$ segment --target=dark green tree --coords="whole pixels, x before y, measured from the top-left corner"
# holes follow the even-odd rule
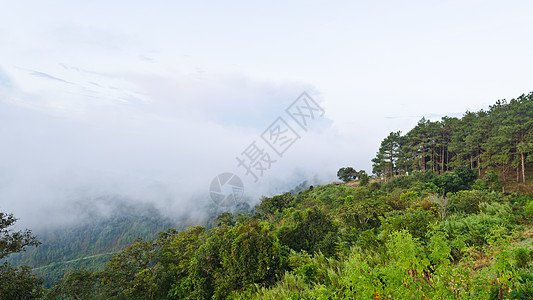
[[[373,173],[379,176],[384,175],[387,179],[397,174],[398,169],[396,163],[399,157],[400,150],[401,146],[401,132],[399,131],[397,132],[391,132],[381,143],[381,145],[374,159],[372,159],[373,165]]]
[[[344,182],[348,182],[356,179],[358,175],[358,172],[354,169],[351,167],[342,167],[344,168],[340,168],[337,173],[337,177]]]
[[[525,171],[527,158],[533,151],[533,92],[528,95],[522,95],[516,99],[511,100],[509,104],[510,113],[509,124],[510,130],[515,138],[516,144],[515,148],[517,156],[517,182],[520,181],[520,175],[524,184],[526,182]]]

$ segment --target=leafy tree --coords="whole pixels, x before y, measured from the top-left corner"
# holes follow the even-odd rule
[[[20,267],[12,267],[6,260],[0,266],[0,299],[36,299],[42,295],[42,280],[32,274],[30,268],[26,266]],[[18,231],[13,231],[9,229],[17,220],[13,215],[0,212],[0,259],[7,257],[10,254],[23,251],[26,246],[37,246],[40,244],[32,234],[30,230]]]
[[[340,168],[337,173],[337,177],[344,182],[348,182],[356,179],[358,174],[358,172],[354,169],[351,167],[342,167],[344,168]]]
[[[17,220],[12,214],[7,214],[0,211],[0,259],[5,258],[8,254],[24,251],[25,246],[38,246],[40,243],[32,234],[30,230],[20,231],[13,231],[9,229]]]
[[[189,271],[189,293],[182,297],[191,299],[224,299],[232,292],[248,286],[273,284],[282,271],[283,252],[280,246],[268,228],[255,221],[251,221],[234,227],[223,227],[214,229],[211,236],[206,241],[195,253],[190,262]]]

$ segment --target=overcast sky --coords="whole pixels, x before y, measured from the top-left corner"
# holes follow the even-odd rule
[[[44,216],[53,219],[55,211],[83,195],[113,194],[156,203],[170,214],[179,214],[190,209],[190,199],[207,194],[211,180],[219,173],[233,172],[245,181],[245,193],[253,198],[278,192],[316,174],[322,182],[334,181],[337,168],[349,166],[371,172],[371,161],[383,138],[391,131],[409,131],[422,116],[437,121],[444,115],[460,117],[465,111],[485,109],[499,99],[510,99],[533,90],[533,36],[532,1],[118,1],[23,1],[0,1],[0,210],[10,211],[29,223]],[[255,141],[266,151],[271,151],[260,137],[279,116],[291,122],[286,110],[304,91],[326,112],[306,130],[289,123],[299,137],[280,157],[271,152],[274,162],[257,182],[238,164],[236,158]]]

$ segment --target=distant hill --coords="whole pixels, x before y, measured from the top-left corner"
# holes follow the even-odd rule
[[[58,279],[62,278],[68,269],[84,268],[94,271],[101,270],[113,255],[139,239],[148,240],[156,238],[158,233],[172,227],[184,229],[187,225],[186,220],[172,220],[163,216],[152,204],[133,204],[124,199],[116,197],[103,197],[92,201],[104,202],[108,212],[100,212],[95,209],[98,203],[87,203],[81,206],[80,218],[81,222],[77,224],[36,232],[39,240],[42,244],[38,247],[31,247],[25,252],[11,255],[8,260],[14,265],[27,265],[34,269],[37,275],[44,279],[46,286],[50,286]]]

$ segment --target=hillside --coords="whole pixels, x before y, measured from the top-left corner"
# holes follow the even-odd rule
[[[338,170],[345,183],[316,186],[301,184],[291,192],[262,199],[254,209],[222,213],[202,226],[164,230],[156,236],[151,230],[168,225],[155,214],[127,215],[122,211],[114,218],[95,227],[80,227],[71,243],[86,256],[108,262],[101,268],[73,268],[51,288],[43,292],[47,299],[533,299],[533,159],[533,125],[532,94],[509,101],[500,101],[487,112],[467,113],[448,128],[446,118],[441,122],[421,121],[405,136],[398,132],[385,138],[373,161],[375,178],[349,167]],[[84,255],[63,257],[63,263],[83,266]],[[27,263],[48,261],[34,252]],[[136,236],[128,232],[134,229],[147,236],[133,242]],[[67,245],[60,233],[52,236]],[[101,256],[95,256],[95,249],[105,250]],[[445,132],[441,141],[434,132]],[[516,177],[509,176],[509,170],[516,171]],[[124,250],[113,253],[126,243]],[[39,292],[40,285],[34,284],[34,289]]]
[[[160,234],[156,240],[136,242],[112,258],[103,272],[92,273],[72,272],[55,287],[50,295],[73,295],[72,284],[78,282],[88,288],[80,292],[95,298],[155,299],[168,297],[178,299],[201,299],[214,298],[251,299],[329,298],[333,297],[371,299],[441,298],[480,299],[504,295],[509,298],[526,299],[533,294],[533,278],[530,270],[533,251],[533,196],[474,188],[474,181],[465,183],[467,188],[444,197],[435,192],[435,185],[442,177],[431,173],[416,173],[383,182],[376,182],[368,186],[327,185],[309,188],[295,196],[289,193],[264,199],[251,216],[224,214],[218,216],[216,228],[193,227],[181,232],[170,230]]]
[[[112,197],[105,197],[98,199],[92,199],[91,204],[92,210],[84,205],[82,211],[74,212],[79,214],[80,222],[72,225],[37,231],[37,237],[42,244],[37,247],[30,247],[24,252],[11,255],[8,260],[15,266],[22,265],[29,265],[37,275],[45,280],[45,287],[50,287],[70,269],[82,268],[94,271],[101,271],[112,256],[138,239],[152,239],[156,237],[157,233],[171,227],[178,227],[178,222],[165,218],[152,206],[148,204],[140,205],[134,205],[123,199]],[[93,208],[98,206],[99,202],[105,203],[106,207],[111,213],[104,214]]]

